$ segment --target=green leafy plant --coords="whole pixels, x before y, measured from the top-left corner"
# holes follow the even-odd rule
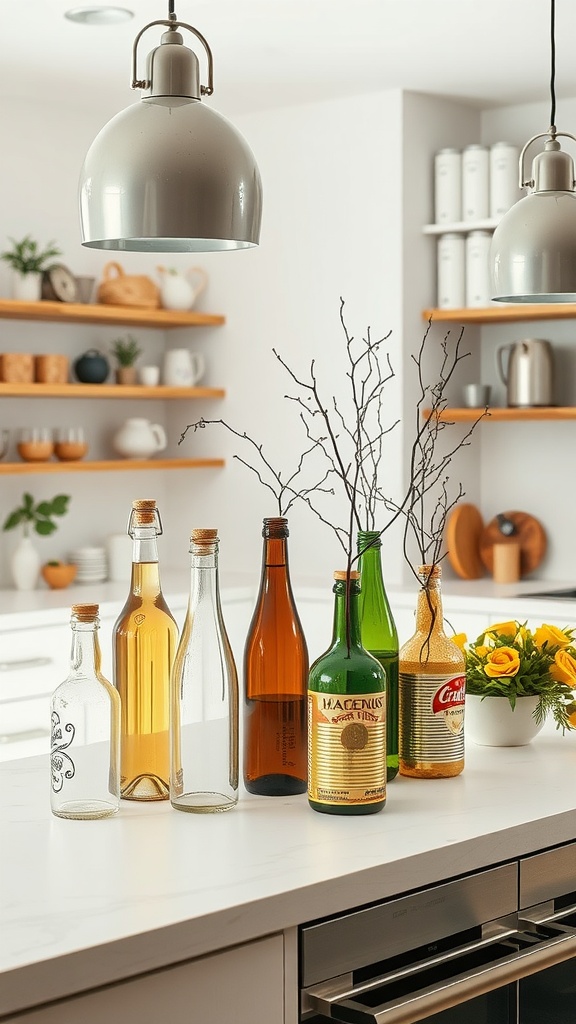
[[[38,535],[47,536],[53,533],[58,526],[53,517],[62,516],[67,513],[70,495],[57,495],[50,501],[43,501],[35,504],[32,495],[24,493],[22,500],[22,505],[11,512],[4,521],[2,528],[5,532],[22,525],[26,536],[32,528]]]
[[[539,724],[550,712],[558,728],[576,728],[576,703],[574,693],[576,686],[576,642],[574,638],[575,628],[562,629],[545,623],[533,631],[520,621],[512,620],[491,626],[468,644],[464,634],[459,634],[453,638],[463,650],[466,658],[466,689],[468,694],[480,696],[506,698],[514,711],[518,698],[525,696],[538,696],[538,703],[533,715]]]
[[[137,341],[130,333],[125,339],[121,337],[114,339],[110,350],[117,360],[120,366],[125,367],[130,367],[135,363],[141,351]]]
[[[57,248],[54,241],[49,242],[45,250],[40,250],[38,243],[28,234],[20,241],[10,238],[13,246],[11,250],[7,250],[0,254],[0,258],[6,262],[15,270],[24,275],[31,273],[38,273],[44,271],[52,258],[61,255],[61,250]]]

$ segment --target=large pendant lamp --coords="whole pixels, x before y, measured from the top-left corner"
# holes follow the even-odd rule
[[[518,303],[547,303],[576,302],[576,197],[573,159],[561,150],[558,136],[576,140],[572,134],[557,131],[555,124],[555,0],[551,0],[551,117],[548,132],[533,136],[524,146],[519,159],[520,187],[531,189],[530,193],[510,208],[494,231],[490,255],[493,285],[493,297],[495,301]],[[544,150],[533,159],[530,179],[525,179],[524,164],[525,154],[534,141],[545,137]]]
[[[213,58],[207,42],[195,28],[177,20],[171,0],[167,20],[151,21],[136,37],[133,48],[132,88],[144,90],[141,100],[113,117],[98,134],[87,154],[80,178],[80,214],[83,245],[96,249],[150,252],[199,252],[242,249],[259,244],[262,201],[261,178],[253,155],[243,136],[224,117],[202,103],[202,96],[213,93]],[[155,25],[166,27],[159,45],[149,55],[145,80],[137,77],[137,47],[143,32]],[[203,44],[208,60],[208,85],[200,85],[199,61],[194,52],[185,46],[178,28],[189,31]]]

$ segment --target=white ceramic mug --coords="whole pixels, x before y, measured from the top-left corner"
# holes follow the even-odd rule
[[[160,367],[155,365],[146,365],[140,367],[138,371],[139,380],[142,385],[152,387],[158,385],[160,378]]]
[[[197,352],[192,353],[186,349],[173,349],[165,352],[163,364],[163,383],[168,386],[179,387],[190,387],[198,383],[205,371],[205,363],[203,355]]]

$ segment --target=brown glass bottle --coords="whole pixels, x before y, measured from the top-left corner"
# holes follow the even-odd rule
[[[420,566],[418,574],[422,586],[418,596],[415,633],[401,648],[399,654],[399,769],[401,775],[419,778],[437,778],[452,777],[461,773],[464,767],[464,728],[465,662],[463,653],[444,632],[441,592],[441,567]]]
[[[244,661],[245,710],[244,719],[244,784],[249,792],[261,795],[276,796],[304,793],[307,787],[307,719],[306,712],[308,665],[307,646],[294,601],[289,575],[287,549],[288,527],[286,518],[265,518],[263,528],[264,545],[260,590],[246,642]]]
[[[157,536],[162,532],[155,500],[134,501],[128,531],[133,539],[133,560],[130,593],[114,628],[114,682],[121,699],[121,796],[125,799],[146,801],[167,799],[169,795],[170,759],[169,748],[169,692],[170,674],[178,643],[178,629],[162,594],[158,567]]]

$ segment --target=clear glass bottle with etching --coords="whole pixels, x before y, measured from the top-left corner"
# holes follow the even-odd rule
[[[307,740],[306,699],[308,675],[308,654],[306,642],[292,592],[288,564],[287,540],[289,535],[287,518],[282,517],[264,518],[262,534],[264,539],[260,588],[245,647],[244,662],[244,784],[250,793],[268,796],[292,795],[307,792]]]
[[[170,799],[173,807],[179,810],[200,813],[225,811],[235,806],[238,799],[238,684],[235,663],[223,620],[219,589],[218,566],[218,537],[216,529],[194,529],[191,535],[191,576],[189,604],[172,672],[170,733],[171,743]]]
[[[51,701],[51,810],[57,817],[77,819],[97,819],[111,816],[118,810],[120,797],[120,699],[117,691],[100,672],[101,655],[98,639],[99,620],[97,604],[75,604],[71,610],[72,639],[70,673],[55,691]]]
[[[452,777],[461,773],[464,767],[465,660],[462,651],[444,632],[441,590],[441,566],[424,565],[419,567],[418,573],[421,586],[418,596],[415,633],[401,648],[399,656],[399,769],[401,775],[419,778],[437,778]]]
[[[142,801],[168,799],[170,769],[169,732],[170,674],[178,642],[178,628],[162,594],[158,561],[157,537],[163,532],[155,499],[133,501],[128,531],[133,540],[133,559],[130,590],[127,600],[114,628],[114,682],[120,695],[122,708],[121,727],[121,798]]]
[[[359,572],[336,571],[333,592],[335,596],[333,635],[331,647],[311,666],[308,690],[308,799],[312,809],[326,813],[352,815],[376,813],[386,804],[386,674],[381,665],[361,644],[358,602],[360,591]]]

